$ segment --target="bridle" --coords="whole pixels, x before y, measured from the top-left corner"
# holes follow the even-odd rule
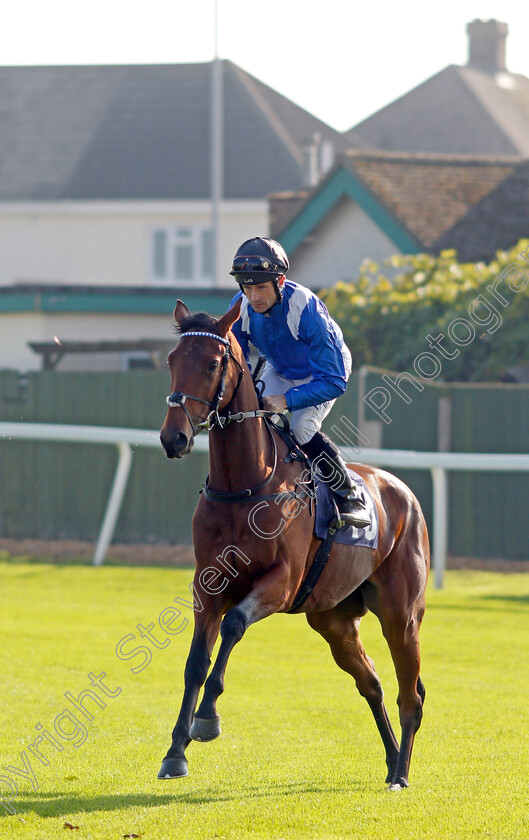
[[[211,489],[208,480],[201,490],[209,500],[220,502],[253,502],[253,497],[261,492],[272,480],[276,471],[278,460],[278,451],[270,420],[278,412],[259,409],[232,414],[228,411],[226,415],[219,415],[219,406],[224,396],[228,364],[231,358],[240,369],[238,380],[231,399],[234,398],[240,385],[244,371],[241,365],[232,353],[229,340],[212,333],[204,331],[189,331],[181,334],[181,340],[187,336],[212,338],[224,345],[225,350],[222,362],[221,376],[216,393],[211,402],[204,399],[178,391],[174,392],[165,399],[169,408],[180,407],[186,415],[193,431],[193,437],[203,429],[210,430],[215,426],[223,429],[232,422],[239,422],[251,418],[263,418],[273,447],[273,466],[268,476],[258,486],[233,493],[218,492]],[[185,404],[188,399],[207,405],[210,410],[205,420],[195,425]],[[295,490],[270,495],[262,498],[275,500],[279,497],[283,500],[290,498],[296,499],[303,495],[308,495],[312,498],[312,493],[299,489],[297,485]],[[295,445],[290,452],[290,459],[301,456],[304,461],[305,457]],[[284,438],[284,433],[274,424],[273,428]],[[294,443],[291,439],[290,444]]]
[[[202,331],[189,331],[181,334],[181,339],[188,337],[201,337],[212,338],[224,345],[225,350],[222,360],[221,375],[216,393],[211,402],[195,396],[178,391],[173,392],[165,399],[169,408],[180,407],[186,415],[190,423],[194,436],[203,429],[209,430],[216,425],[222,427],[226,420],[219,415],[219,406],[224,396],[229,359],[233,359],[240,369],[239,379],[235,388],[232,398],[234,397],[239,387],[243,374],[243,369],[232,353],[229,340],[213,333]],[[207,405],[210,409],[207,418],[196,426],[185,404],[188,399]]]

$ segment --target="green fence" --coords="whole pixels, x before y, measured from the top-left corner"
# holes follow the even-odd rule
[[[478,452],[529,452],[529,385],[464,385],[424,383],[421,392],[408,380],[395,380],[398,375],[371,369],[352,376],[346,393],[336,404],[324,426],[338,444],[342,443],[336,429],[362,448],[381,445],[385,448]],[[16,538],[82,539],[94,541],[98,534],[116,464],[116,449],[111,446],[0,441],[0,536]],[[118,373],[63,373],[47,371],[21,376],[13,371],[0,371],[0,420],[63,423],[157,429],[162,425],[169,381],[167,372],[137,371]],[[449,554],[460,556],[527,559],[529,555],[527,512],[529,505],[529,478],[523,474],[450,473]],[[116,542],[190,543],[190,518],[196,505],[198,490],[207,473],[207,454],[197,453],[182,461],[168,461],[161,451],[138,449],[134,452],[131,476],[115,534]],[[426,471],[401,470],[397,473],[411,486],[421,502],[431,528],[431,478]],[[372,405],[376,389],[385,388],[391,398],[382,415]]]
[[[347,392],[335,405],[327,421],[327,427],[347,427],[339,421],[346,416],[364,435],[359,448],[376,447],[405,450],[501,453],[529,453],[529,385],[428,383],[422,380],[398,379],[397,373],[365,368],[362,376],[356,372],[351,378]],[[449,476],[449,554],[460,557],[529,559],[529,475],[522,473],[451,472]],[[432,526],[432,486],[429,471],[394,470],[413,490],[421,502],[430,530]],[[379,406],[389,397],[390,401],[383,412],[373,410],[372,403]]]
[[[0,444],[0,534],[7,538],[37,537],[42,538],[96,540],[115,470],[117,454],[115,446],[14,442]],[[21,379],[13,372],[0,372],[0,420],[96,425],[153,429],[161,427],[165,413],[165,398],[169,385],[167,372],[138,371],[102,374],[55,373],[46,371],[33,374]],[[160,446],[160,451],[135,448],[131,475],[115,535],[118,542],[153,542],[190,543],[190,520],[196,504],[198,489],[207,472],[207,455],[200,452],[181,462],[168,461]]]

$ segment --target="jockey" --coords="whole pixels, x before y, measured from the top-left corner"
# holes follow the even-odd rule
[[[232,303],[242,298],[240,316],[232,328],[248,362],[250,341],[266,360],[261,377],[263,384],[263,408],[280,413],[291,412],[291,429],[299,445],[312,461],[318,475],[329,484],[336,494],[340,515],[345,524],[361,528],[371,524],[363,503],[355,494],[355,488],[337,446],[320,430],[323,420],[332,408],[336,398],[344,392],[351,369],[351,355],[343,340],[342,332],[318,297],[306,288],[285,278],[290,263],[282,245],[271,239],[256,237],[243,242],[235,255],[231,272],[240,288]]]

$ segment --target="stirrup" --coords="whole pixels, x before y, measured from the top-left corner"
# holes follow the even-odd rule
[[[371,525],[371,519],[363,503],[358,499],[338,498],[338,508],[340,519],[344,524],[342,527],[352,526],[358,529],[367,527]],[[358,509],[354,509],[355,505]]]

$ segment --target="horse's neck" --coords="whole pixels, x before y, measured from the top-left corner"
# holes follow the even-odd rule
[[[210,432],[209,457],[209,479],[212,488],[220,492],[234,492],[258,484],[266,478],[273,465],[272,449],[268,432],[262,418],[248,418],[239,423],[235,421],[223,429],[216,427]],[[239,389],[229,406],[230,413],[234,414],[243,411],[251,411],[258,408],[258,402],[249,370],[243,378]]]

